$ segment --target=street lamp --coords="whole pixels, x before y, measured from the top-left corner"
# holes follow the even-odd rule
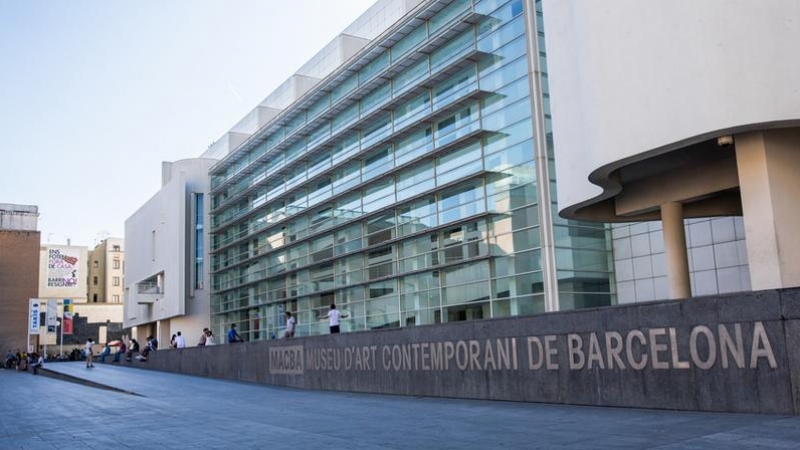
[[[62,321],[61,317],[57,317],[57,325],[60,329],[60,337],[59,341],[60,345],[59,356],[63,356],[63,332]]]

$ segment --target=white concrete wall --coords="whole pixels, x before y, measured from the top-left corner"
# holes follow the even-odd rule
[[[6,204],[0,203],[0,230],[37,230],[38,220],[38,206],[24,205]]]
[[[190,245],[192,229],[191,205],[194,193],[206,193],[206,206],[211,202],[208,196],[208,169],[218,161],[212,159],[188,159],[165,165],[171,171],[163,177],[168,180],[161,190],[126,220],[126,231],[125,240],[127,244],[126,259],[124,327],[139,326],[188,314],[199,315],[198,322],[208,322],[210,296],[208,287],[202,290],[192,290],[193,298],[189,295],[190,272],[188,264],[192,258]],[[163,294],[152,304],[138,304],[137,284],[160,273],[164,275]],[[210,247],[206,241],[206,250]]]
[[[588,1],[545,0],[543,5],[552,108],[560,209],[589,202],[603,191],[587,179],[593,172],[600,179],[620,165],[730,132],[786,125],[785,121],[800,122],[800,60],[797,56],[800,39],[800,2],[793,0],[773,0],[757,2],[749,0],[622,0]]]

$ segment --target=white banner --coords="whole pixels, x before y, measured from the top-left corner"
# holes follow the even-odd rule
[[[40,303],[41,303],[39,299],[30,299],[29,302],[29,334],[35,334],[39,332],[40,322]]]
[[[46,324],[48,333],[55,333],[58,323],[57,300],[53,299],[47,300],[46,315]]]

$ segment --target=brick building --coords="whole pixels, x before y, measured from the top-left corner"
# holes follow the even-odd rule
[[[27,347],[25,341],[27,333],[29,299],[37,297],[38,285],[40,233],[37,229],[38,206],[0,204],[0,351],[23,349]]]

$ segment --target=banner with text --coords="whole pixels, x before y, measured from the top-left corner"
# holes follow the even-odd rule
[[[80,274],[80,267],[79,262],[80,251],[76,249],[58,249],[50,248],[47,253],[47,263],[46,286],[50,288],[73,287],[77,287]]]
[[[39,332],[40,324],[40,309],[41,301],[38,299],[29,299],[29,334],[35,334]]]

